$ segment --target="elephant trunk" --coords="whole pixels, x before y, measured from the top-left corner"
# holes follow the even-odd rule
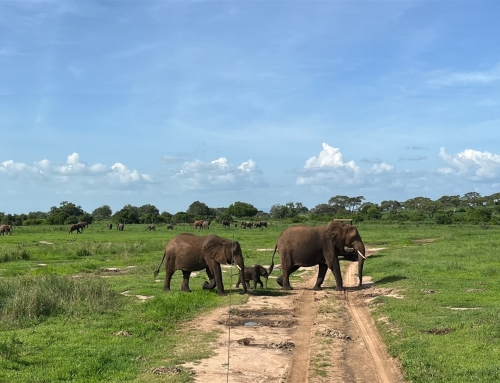
[[[353,248],[357,251],[358,255],[358,273],[359,283],[358,287],[362,287],[362,274],[363,270],[364,262],[366,258],[365,247],[363,242],[359,241],[360,242],[355,242]]]
[[[241,256],[235,258],[234,261],[234,262],[237,266],[239,270],[239,275],[240,279],[242,282],[242,287],[243,289],[242,294],[245,294],[247,291],[244,272],[244,264],[243,257]]]

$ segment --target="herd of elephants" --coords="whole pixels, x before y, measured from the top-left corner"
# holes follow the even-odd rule
[[[153,276],[158,276],[161,265],[165,262],[166,275],[163,290],[169,291],[172,277],[175,271],[181,270],[183,275],[181,290],[190,293],[189,280],[191,272],[205,269],[209,280],[204,282],[202,289],[217,289],[219,295],[225,295],[222,279],[221,264],[235,264],[239,270],[237,288],[241,282],[245,294],[251,280],[255,289],[257,284],[264,287],[260,277],[265,278],[267,287],[267,280],[274,267],[274,258],[277,251],[280,257],[282,275],[277,278],[277,283],[285,290],[291,290],[289,276],[301,267],[319,266],[318,273],[313,290],[321,290],[327,270],[331,270],[335,278],[336,290],[340,291],[344,290],[339,260],[341,258],[358,261],[359,286],[362,286],[362,274],[365,257],[365,246],[356,227],[337,220],[335,220],[321,226],[312,227],[301,225],[289,227],[278,236],[272,257],[271,264],[268,270],[260,265],[245,268],[242,250],[239,242],[214,235],[201,236],[190,233],[183,233],[176,236],[166,245],[161,262]],[[79,222],[70,226],[69,233],[80,233],[89,226],[87,222]],[[259,222],[241,222],[241,227],[267,227],[267,221]],[[211,221],[195,221],[193,225],[194,229],[208,229]],[[0,235],[12,235],[12,225],[0,225]],[[116,229],[124,231],[124,223],[117,223]],[[156,230],[155,225],[149,225],[145,230]],[[230,223],[223,220],[222,225],[226,226]],[[109,223],[107,229],[112,229],[113,225]],[[168,225],[166,229],[173,229],[173,225]]]
[[[215,235],[200,236],[189,233],[183,233],[176,236],[166,245],[161,263],[153,274],[156,278],[164,261],[166,274],[163,290],[169,292],[172,277],[175,271],[181,270],[183,275],[181,291],[190,292],[189,281],[191,272],[205,269],[209,280],[203,283],[202,289],[213,289],[217,287],[218,295],[225,295],[222,279],[221,264],[235,264],[239,270],[239,277],[236,286],[242,285],[242,293],[246,293],[251,280],[255,289],[258,283],[263,288],[261,277],[268,278],[274,267],[274,259],[276,252],[280,255],[282,275],[277,278],[277,283],[285,290],[291,290],[290,275],[301,267],[319,266],[317,279],[313,289],[320,290],[324,281],[327,270],[331,270],[335,278],[336,290],[340,291],[344,290],[339,260],[342,256],[346,259],[358,261],[359,286],[362,286],[362,272],[365,258],[365,246],[356,227],[339,221],[332,221],[324,225],[315,227],[299,225],[287,228],[278,236],[272,257],[271,264],[268,270],[260,265],[245,268],[242,250],[238,241],[231,240]],[[205,221],[196,221],[193,227],[203,229]],[[263,223],[267,226],[267,222],[257,222],[260,228]],[[242,227],[247,228],[246,223],[242,222]]]

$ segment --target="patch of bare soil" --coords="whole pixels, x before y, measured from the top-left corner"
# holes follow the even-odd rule
[[[301,282],[295,282],[293,291],[285,292],[277,288],[250,296],[247,303],[229,308],[221,308],[207,314],[186,325],[185,331],[207,331],[220,330],[220,335],[214,346],[214,355],[197,363],[185,363],[183,367],[193,370],[195,382],[271,383],[281,382],[294,383],[346,383],[363,382],[398,383],[403,381],[396,361],[390,358],[381,340],[369,311],[370,295],[378,290],[364,279],[364,288],[360,290],[354,288],[358,282],[356,275],[357,263],[352,261],[344,271],[344,284],[347,292],[337,292],[332,289],[333,279],[330,272],[323,291],[312,291],[318,267],[308,268]],[[387,290],[373,296],[389,294]]]

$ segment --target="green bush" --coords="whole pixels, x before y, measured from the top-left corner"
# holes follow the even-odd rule
[[[30,258],[28,250],[25,245],[18,245],[14,246],[6,246],[0,247],[0,263],[5,262],[20,260],[27,260]]]

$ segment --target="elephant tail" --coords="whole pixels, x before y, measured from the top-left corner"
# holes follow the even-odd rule
[[[278,246],[276,243],[272,257],[272,259],[270,267],[268,270],[268,275],[270,275],[273,270],[274,266],[274,257],[276,253]],[[267,283],[267,278],[266,280],[266,285]]]
[[[154,273],[154,277],[157,277],[158,273],[159,275],[160,268],[164,261],[166,256],[166,251],[165,251],[162,258],[161,262],[157,269],[156,269]]]

